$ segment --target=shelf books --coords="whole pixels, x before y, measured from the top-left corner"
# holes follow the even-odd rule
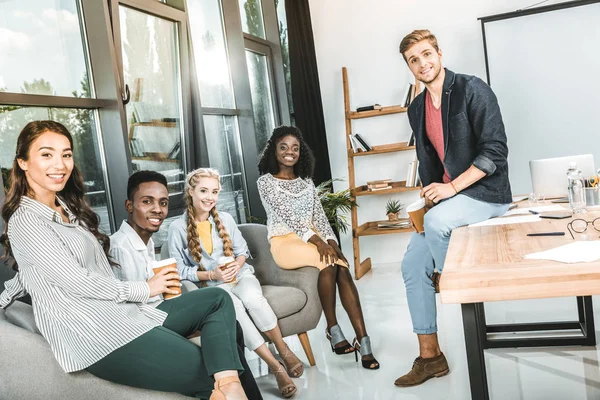
[[[350,134],[350,141],[352,148],[353,152],[356,153],[362,151],[371,151],[372,149],[370,145],[358,134]]]
[[[406,187],[414,187],[418,185],[417,183],[418,169],[418,161],[416,160],[408,164],[410,165],[409,166],[406,181]]]
[[[390,179],[386,179],[382,180],[379,180],[367,182],[367,187],[369,191],[376,191],[390,189],[393,187],[389,184],[393,181]]]
[[[402,106],[404,107],[408,107],[410,104],[412,99],[412,95],[414,91],[414,85],[411,83],[409,83],[404,94],[403,99]]]
[[[377,110],[381,110],[382,108],[382,106],[378,104],[374,104],[374,105],[359,107],[358,107],[356,111],[359,112]]]
[[[355,139],[359,142],[365,151],[371,151],[372,149],[362,137],[358,134],[354,134]]]
[[[380,229],[394,229],[407,228],[411,226],[411,221],[407,218],[403,218],[396,221],[379,221],[377,224],[377,228]]]

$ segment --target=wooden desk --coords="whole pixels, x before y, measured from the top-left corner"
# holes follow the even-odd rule
[[[453,231],[440,283],[441,303],[462,303],[463,322],[472,396],[474,400],[489,400],[484,354],[484,348],[551,346],[562,345],[596,345],[591,295],[600,294],[600,262],[567,264],[551,261],[523,259],[524,254],[547,250],[573,241],[566,226],[573,218],[560,220],[544,219],[538,222],[468,228],[463,227]],[[504,325],[486,325],[483,302],[558,297],[578,296],[579,321]],[[488,340],[488,333],[566,330],[578,330],[579,336],[559,337],[539,337],[531,339]],[[561,237],[527,237],[526,233],[564,231],[566,235]],[[600,210],[591,211],[578,217],[590,221],[600,216]],[[586,233],[591,238],[597,239],[600,234],[590,224]],[[525,202],[521,207],[529,206]]]

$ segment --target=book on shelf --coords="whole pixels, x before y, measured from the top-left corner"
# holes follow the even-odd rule
[[[352,135],[350,135],[350,141],[353,146],[353,151],[355,148],[355,153],[357,152],[366,151],[359,141]]]
[[[353,153],[357,153],[358,151],[358,149],[352,136],[349,136],[349,140]]]
[[[406,187],[413,187],[417,186],[416,179],[417,181],[418,167],[418,161],[416,160],[410,163],[409,162],[409,167],[407,173],[406,183]]]
[[[355,134],[353,135],[356,139],[362,146],[365,150],[366,151],[371,151],[372,149],[362,137],[358,134]]]
[[[393,229],[406,228],[411,226],[411,221],[407,218],[403,218],[396,221],[379,221],[377,224],[377,228],[380,229]]]
[[[368,186],[368,191],[378,191],[390,189],[393,187],[389,185],[382,187],[372,187]]]
[[[420,176],[418,170],[418,162],[417,160],[416,175],[415,182],[415,186],[421,186],[421,181]]]
[[[367,185],[371,188],[379,188],[391,186],[387,183],[377,183],[375,184],[369,184]]]
[[[382,106],[378,104],[374,104],[374,105],[365,106],[361,107],[358,107],[356,111],[359,112],[369,111],[376,110],[381,110],[382,108]]]
[[[367,182],[367,189],[370,191],[374,191],[390,189],[393,187],[389,184],[393,181],[390,179],[382,179],[384,180],[379,180],[371,181]]]
[[[410,138],[408,142],[408,146],[414,146],[415,144],[415,137],[414,132],[412,132]]]
[[[414,90],[414,85],[411,83],[409,83],[404,96],[402,105],[407,108],[410,104],[412,99],[412,95]]]
[[[387,183],[385,184],[392,182],[392,179],[382,179],[384,180],[380,180],[368,181],[367,184],[369,185],[374,184],[372,185],[378,184]]]

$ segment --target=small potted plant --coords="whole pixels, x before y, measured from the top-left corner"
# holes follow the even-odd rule
[[[404,206],[400,201],[391,199],[387,202],[386,207],[386,213],[389,220],[390,221],[398,221],[399,217],[399,215]]]

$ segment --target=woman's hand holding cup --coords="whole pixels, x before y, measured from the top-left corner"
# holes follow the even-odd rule
[[[233,257],[229,256],[225,256],[218,259],[219,266],[217,267],[218,275],[223,282],[228,283],[236,283],[236,277],[241,268],[239,264]]]

